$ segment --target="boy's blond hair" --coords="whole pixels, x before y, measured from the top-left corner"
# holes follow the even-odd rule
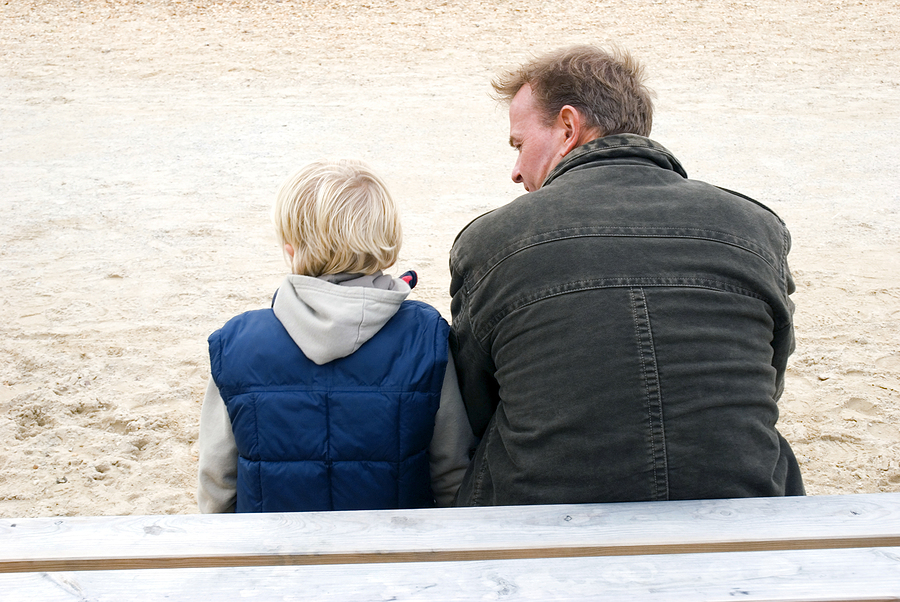
[[[392,266],[397,260],[402,240],[402,233],[398,210],[384,183],[364,162],[345,159],[336,161],[319,161],[309,164],[287,179],[278,192],[273,210],[273,219],[280,245],[290,244],[294,251],[293,259],[288,257],[293,273],[315,277],[328,274],[349,273],[369,275]]]

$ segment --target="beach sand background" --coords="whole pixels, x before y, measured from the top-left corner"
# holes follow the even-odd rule
[[[455,234],[471,219],[522,194],[509,179],[515,153],[508,147],[506,110],[490,99],[489,79],[533,54],[571,43],[620,44],[644,62],[658,99],[653,137],[677,155],[691,177],[743,192],[774,208],[793,231],[797,349],[790,363],[779,428],[798,453],[810,494],[900,491],[900,246],[900,5],[890,1],[724,0],[331,1],[7,0],[0,8],[0,516],[195,513],[198,416],[208,373],[206,337],[235,313],[266,306],[286,271],[269,222],[269,207],[279,183],[293,170],[316,158],[350,156],[366,159],[383,175],[402,205],[406,241],[396,273],[415,268],[421,277],[413,297],[435,304],[449,320],[447,255]]]

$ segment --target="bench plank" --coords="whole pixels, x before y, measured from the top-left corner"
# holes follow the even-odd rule
[[[51,573],[10,573],[0,575],[0,591],[5,602],[70,602],[74,601],[111,602],[138,598],[143,602],[229,602],[244,600],[311,602],[350,601],[354,602],[484,600],[524,601],[529,600],[572,600],[697,602],[734,600],[749,601],[858,601],[897,600],[900,593],[900,548],[881,548],[697,554],[416,563],[201,569],[169,569]]]
[[[86,570],[370,563],[604,556],[900,546],[900,493],[832,496],[572,505],[345,512],[226,515],[191,515],[0,519],[0,572],[77,571]]]

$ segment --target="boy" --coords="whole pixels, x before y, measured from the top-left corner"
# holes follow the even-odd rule
[[[448,353],[448,326],[435,309],[421,302],[408,300],[410,285],[381,271],[395,264],[402,241],[398,211],[383,182],[363,162],[314,162],[287,180],[278,192],[273,213],[278,238],[292,272],[277,291],[270,309],[251,311],[236,317],[209,337],[211,376],[201,411],[198,503],[202,512],[261,512],[371,509],[449,506],[464,474],[473,437],[460,396],[452,359]]]

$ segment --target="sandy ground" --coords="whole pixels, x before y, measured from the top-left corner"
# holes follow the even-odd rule
[[[422,279],[414,294],[449,315],[447,254],[456,232],[472,218],[521,194],[508,178],[515,154],[508,148],[506,112],[490,99],[489,77],[533,53],[575,42],[622,45],[646,63],[658,105],[653,137],[678,155],[691,177],[741,191],[769,205],[785,219],[794,235],[798,348],[791,361],[780,426],[799,454],[810,494],[900,491],[900,259],[900,155],[900,7],[892,1],[718,0],[333,1],[9,0],[0,5],[0,444],[0,516],[195,513],[198,416],[208,372],[205,337],[237,312],[265,306],[286,270],[267,219],[274,191],[288,172],[317,157],[355,156],[369,161],[383,174],[402,205],[407,240],[397,270],[416,269]]]

